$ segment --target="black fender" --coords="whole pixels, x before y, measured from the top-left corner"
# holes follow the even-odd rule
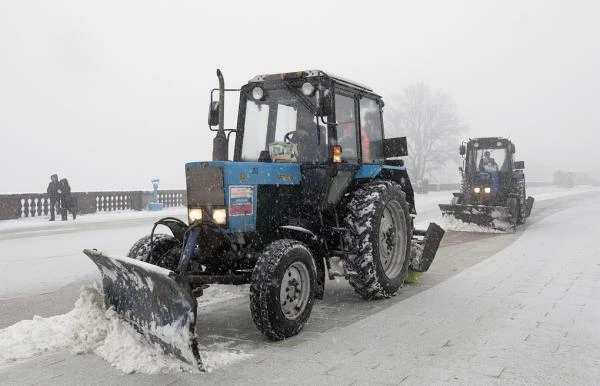
[[[177,218],[173,217],[165,217],[155,222],[151,234],[153,235],[157,226],[159,225],[163,225],[170,229],[171,232],[176,240],[183,244],[184,239],[184,235],[188,227],[186,223]]]
[[[381,179],[391,181],[397,183],[405,194],[406,200],[409,206],[409,213],[417,215],[414,194],[414,192],[408,173],[406,169],[399,169],[383,168],[377,177]]]

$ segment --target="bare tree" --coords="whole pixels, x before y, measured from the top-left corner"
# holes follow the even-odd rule
[[[458,145],[461,139],[461,133],[467,132],[467,127],[462,123],[458,116],[456,107],[451,96],[440,91],[433,93],[428,85],[423,83],[417,83],[404,89],[401,94],[393,96],[386,104],[386,111],[384,115],[386,119],[386,131],[390,131],[393,136],[407,136],[410,170],[413,178],[417,181],[431,176],[431,173],[443,167],[447,162],[458,160]]]

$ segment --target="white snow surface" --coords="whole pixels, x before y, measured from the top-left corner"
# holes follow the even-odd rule
[[[39,227],[39,234],[18,238],[0,239],[0,298],[30,295],[51,291],[63,285],[91,274],[99,276],[96,266],[80,251],[84,248],[98,247],[109,253],[117,253],[123,255],[138,238],[148,234],[152,224],[151,218],[162,215],[185,214],[185,209],[179,209],[160,213],[144,212],[128,212],[80,216],[76,221],[48,223],[46,218],[0,221],[0,234]],[[73,310],[66,314],[45,318],[39,317],[21,321],[0,331],[0,366],[33,357],[55,350],[66,349],[75,353],[95,353],[122,371],[154,374],[196,370],[174,358],[164,355],[161,349],[149,343],[128,324],[117,317],[113,311],[104,309],[101,295],[96,287],[84,286]],[[425,228],[430,221],[438,221],[442,218],[437,204],[451,201],[451,192],[445,191],[416,196],[418,214],[416,227]],[[250,357],[249,353],[228,350],[222,345],[204,348],[201,353],[207,370],[211,371]],[[247,296],[248,286],[235,286],[213,285],[205,291],[205,296],[199,298],[199,307]],[[110,229],[48,234],[47,227],[57,229],[78,226],[85,223],[116,223],[137,218],[148,218],[148,224]],[[587,192],[600,190],[593,187],[579,187],[568,189],[553,187],[528,189],[528,194],[540,201]]]
[[[164,354],[160,346],[150,343],[130,325],[119,317],[112,309],[106,310],[103,305],[102,295],[96,286],[84,286],[73,310],[66,314],[45,318],[37,316],[30,320],[24,320],[4,329],[0,330],[0,365],[34,357],[54,350],[65,349],[71,350],[74,354],[95,353],[120,370],[126,373],[136,372],[150,374],[181,372],[198,372],[196,367],[185,363],[174,357]],[[206,348],[201,354],[206,370],[211,371],[251,357],[251,354],[238,351],[224,350],[217,346]],[[171,335],[171,338],[180,340],[181,347],[185,347],[187,336],[178,331],[162,331],[164,335]]]
[[[212,284],[210,287],[204,290],[204,295],[198,298],[197,297],[198,306],[199,308],[208,306],[213,304],[235,299],[243,298],[249,296],[249,284],[239,285],[232,285]]]

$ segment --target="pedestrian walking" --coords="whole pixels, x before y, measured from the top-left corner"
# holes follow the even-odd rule
[[[50,221],[55,221],[55,213],[58,213],[60,209],[60,200],[61,196],[60,183],[57,174],[53,174],[51,177],[51,181],[48,186],[47,191],[49,202]]]
[[[67,221],[68,211],[71,212],[74,221],[76,218],[76,202],[72,195],[70,186],[67,179],[64,178],[60,180],[60,188],[61,206],[62,210],[61,213],[61,217],[62,221]]]

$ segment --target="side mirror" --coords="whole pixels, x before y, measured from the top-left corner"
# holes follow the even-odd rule
[[[466,149],[465,145],[460,145],[459,149],[459,153],[461,156],[466,154]]]
[[[525,166],[524,161],[515,161],[513,164],[513,170],[521,170],[525,169]]]
[[[407,141],[406,137],[397,137],[395,138],[385,138],[383,141],[383,148],[384,158],[388,158],[403,157],[408,155],[407,145]]]
[[[459,166],[458,169],[461,174],[465,173],[464,172],[464,170],[462,166]]]
[[[511,143],[510,146],[510,151],[513,155],[515,152],[515,145]]]
[[[209,106],[208,123],[209,126],[215,126],[219,125],[219,102],[217,101],[212,101]]]

